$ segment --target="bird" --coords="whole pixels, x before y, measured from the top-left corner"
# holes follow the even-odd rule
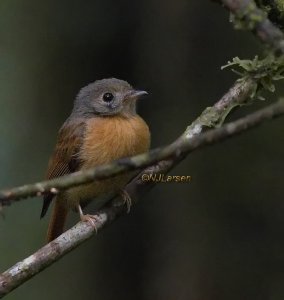
[[[94,81],[81,89],[75,99],[73,108],[70,115],[59,130],[56,144],[48,164],[46,179],[51,179],[108,163],[114,160],[143,153],[149,151],[151,134],[147,123],[137,114],[136,109],[137,100],[148,93],[142,90],[136,90],[126,81],[114,78],[109,78]],[[119,193],[128,201],[128,195],[123,188],[134,174],[130,173],[121,174],[114,177],[74,187],[57,193],[48,193],[43,196],[43,204],[40,217],[44,218],[51,203],[54,202],[47,233],[47,242],[50,242],[63,233],[67,216],[70,210],[78,212],[82,221],[92,222],[94,216],[83,213],[82,209],[89,203],[108,193]]]

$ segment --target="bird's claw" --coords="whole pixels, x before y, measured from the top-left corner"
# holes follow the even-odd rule
[[[131,197],[129,195],[126,190],[122,189],[119,192],[119,194],[122,198],[124,202],[124,204],[126,204],[127,209],[127,213],[131,212],[130,211],[130,210],[132,203]]]
[[[97,234],[97,227],[96,222],[100,223],[100,220],[98,216],[94,215],[87,214],[84,214],[80,215],[80,218],[82,222],[86,222],[92,225],[94,228]]]
[[[82,222],[86,222],[90,224],[92,226],[93,226],[97,234],[97,228],[98,230],[96,223],[96,222],[99,223],[101,222],[99,216],[87,214],[84,214],[80,205],[78,205],[78,211],[80,215],[80,218]]]

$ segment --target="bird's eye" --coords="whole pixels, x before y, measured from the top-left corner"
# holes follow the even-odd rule
[[[108,92],[109,93],[105,93],[103,96],[103,100],[106,102],[109,102],[113,100],[114,97],[113,94]]]

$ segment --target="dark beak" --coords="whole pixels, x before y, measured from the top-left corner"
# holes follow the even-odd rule
[[[143,96],[148,95],[148,92],[140,90],[134,90],[132,91],[127,95],[127,99],[134,100],[136,100]]]

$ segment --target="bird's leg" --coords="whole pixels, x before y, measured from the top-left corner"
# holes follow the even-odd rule
[[[81,221],[83,222],[87,222],[91,224],[94,228],[97,233],[97,227],[95,221],[100,222],[99,217],[95,215],[85,214],[84,214],[80,205],[79,203],[77,207],[80,217]]]
[[[120,189],[119,192],[119,194],[122,198],[124,202],[124,204],[126,204],[127,209],[127,213],[131,212],[130,211],[130,208],[132,204],[132,201],[130,196],[126,190],[124,189]]]

